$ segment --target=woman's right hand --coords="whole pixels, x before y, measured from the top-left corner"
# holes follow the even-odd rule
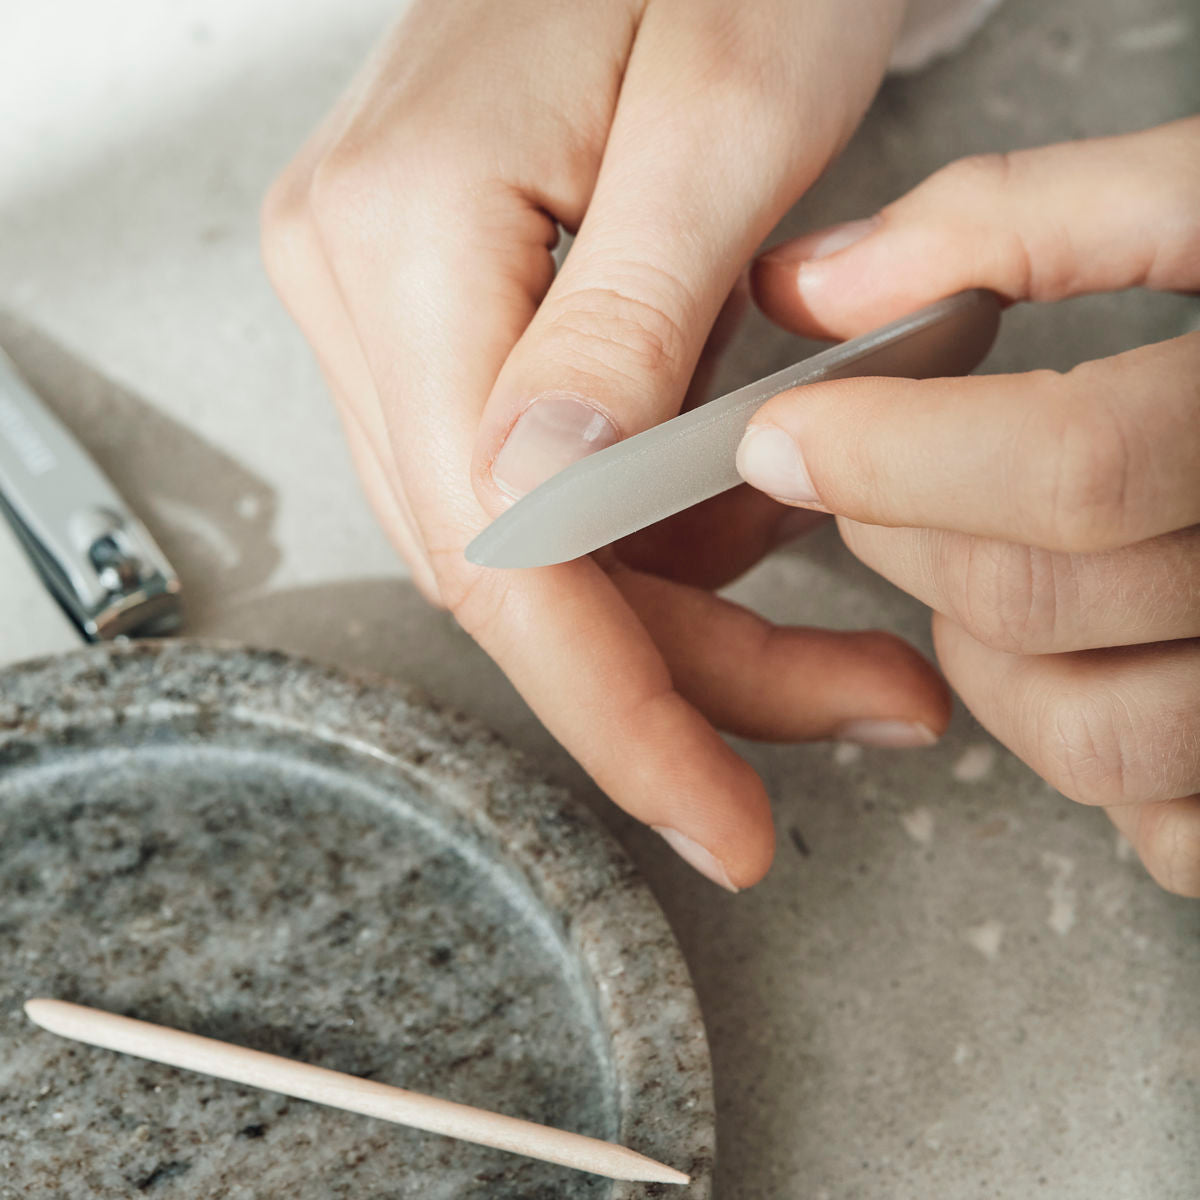
[[[504,506],[571,461],[677,414],[718,317],[757,245],[851,134],[877,87],[901,16],[902,0],[610,0],[589,4],[575,0],[419,1],[274,186],[264,208],[265,256],[273,282],[313,347],[340,411],[368,496],[425,595],[450,610],[506,672],[534,710],[605,791],[715,881],[734,889],[758,881],[770,863],[774,835],[763,785],[715,730],[781,740],[840,737],[893,745],[928,745],[948,721],[949,695],[925,661],[891,635],[778,628],[705,590],[737,574],[779,540],[784,509],[743,488],[596,558],[534,571],[483,571],[464,562],[463,547]],[[560,225],[578,234],[557,278],[551,254]]]

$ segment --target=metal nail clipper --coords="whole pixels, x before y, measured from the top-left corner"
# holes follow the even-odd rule
[[[0,351],[0,516],[8,519],[43,582],[86,639],[97,642],[125,635],[156,635],[171,632],[180,625],[179,580],[169,561],[102,471],[20,375],[9,358]]]

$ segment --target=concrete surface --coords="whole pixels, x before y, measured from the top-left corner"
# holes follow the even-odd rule
[[[714,1046],[720,1135],[717,1195],[735,1200],[1049,1196],[1066,1200],[1194,1200],[1200,1190],[1200,906],[1160,894],[1099,814],[1074,808],[999,749],[963,714],[940,746],[923,754],[855,753],[846,747],[746,748],[775,794],[782,847],[770,879],[747,895],[727,898],[667,855],[658,840],[608,808],[524,709],[489,661],[412,591],[360,498],[312,360],[263,280],[255,248],[257,198],[394,13],[396,4],[218,0],[97,6],[66,0],[10,15],[0,53],[0,309],[0,337],[118,476],[176,560],[191,593],[191,630],[304,650],[345,665],[383,668],[475,713],[587,796],[641,863],[675,926],[693,970]],[[1200,7],[1195,0],[1010,0],[961,55],[918,76],[889,83],[850,150],[784,223],[788,232],[866,213],[962,153],[1136,128],[1200,109]],[[927,615],[822,537],[768,561],[734,590],[777,620],[891,627],[927,645]],[[1128,294],[1012,313],[989,369],[1061,366],[1197,327],[1195,299]],[[795,341],[754,321],[735,345],[722,377],[727,386],[781,366],[800,352]]]

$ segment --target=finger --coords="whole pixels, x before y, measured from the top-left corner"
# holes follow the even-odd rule
[[[978,720],[1046,780],[1074,801],[1105,806],[1161,802],[1200,791],[1200,642],[1194,640],[1137,647],[1043,656],[1013,655],[987,647],[951,621],[935,615],[934,630],[938,658],[948,680]]]
[[[1200,333],[1196,333],[1086,364],[1062,376],[1052,372],[917,381],[857,379],[807,386],[776,396],[754,415],[738,453],[738,467],[746,481],[784,501],[815,506],[869,524],[947,529],[1071,552],[1103,551],[1200,523],[1200,411]]]
[[[337,109],[316,132],[268,194],[263,204],[264,260],[273,285],[312,347],[336,405],[360,482],[379,522],[411,571],[414,584],[431,604],[444,606],[392,454],[385,423],[368,365],[313,222],[307,219],[308,191],[316,164],[332,143],[340,118]]]
[[[710,389],[723,355],[736,333],[750,302],[747,275],[743,272],[719,311],[700,353],[696,367],[689,381],[682,406],[682,411],[688,411],[713,398]]]
[[[371,438],[352,407],[344,401],[338,404],[348,445],[358,477],[379,523],[409,568],[414,585],[429,603],[440,608],[445,608],[438,584],[421,541],[412,512],[394,477],[394,466],[389,469],[382,460],[380,448],[387,449],[387,443]]]
[[[753,57],[735,52],[725,0],[660,0],[645,11],[629,61],[594,192],[570,253],[539,311],[502,370],[483,417],[474,467],[476,488],[486,507],[497,508],[578,459],[676,414],[717,313],[754,248],[845,137],[858,106],[803,104],[806,65],[814,55],[845,53],[844,74],[866,96],[874,87],[884,48],[875,28],[893,18],[894,4],[853,0],[862,14],[879,14],[870,37],[848,37],[845,20],[825,5],[764,4],[761,18],[777,22],[778,28],[742,30],[742,41],[766,47]],[[744,9],[738,16],[753,24],[756,18]]]
[[[1013,300],[1055,300],[1083,293],[1140,286],[1185,292],[1200,287],[1200,119],[1192,117],[1144,132],[961,160],[939,171],[874,218],[816,233],[774,249],[758,261],[751,276],[756,300],[771,319],[806,335],[850,337],[966,287],[987,287]]]
[[[1133,846],[1154,880],[1167,890],[1186,897],[1200,898],[1200,794],[1189,797],[1149,804],[1108,808],[1107,812],[1114,824]]]
[[[739,736],[771,741],[798,741],[830,738],[893,747],[918,747],[932,744],[949,723],[951,703],[944,681],[914,649],[890,634],[874,632],[850,633],[776,626],[747,609],[702,591],[618,566],[612,578],[659,648],[677,690],[716,726]]]
[[[656,829],[691,863],[715,881],[736,890],[756,882],[767,871],[773,852],[773,832],[768,802],[760,780],[677,689],[655,644],[616,586],[593,561],[584,561],[533,571],[476,571],[469,591],[450,600],[457,617],[503,669],[552,734],[567,747],[600,787],[633,815]]]
[[[881,527],[842,520],[838,525],[845,543],[861,561],[932,608],[946,616],[987,646],[1011,653],[1042,654],[1200,637],[1200,526],[1141,542],[1119,550],[1092,554],[1061,554],[1014,543],[937,530]]]

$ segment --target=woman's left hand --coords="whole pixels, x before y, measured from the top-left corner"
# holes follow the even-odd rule
[[[848,546],[860,559],[933,608],[937,654],[948,679],[983,725],[1074,801],[1103,806],[1164,888],[1200,897],[1200,331],[1071,370],[916,382],[866,378],[807,387],[776,397],[756,414],[738,453],[746,480],[786,503],[833,512]],[[1138,134],[953,163],[872,220],[803,238],[764,255],[755,269],[756,298],[771,316],[801,332],[848,337],[964,287],[989,287],[1010,299],[1054,300],[1075,294],[1140,286],[1188,292],[1200,290],[1200,117]]]

